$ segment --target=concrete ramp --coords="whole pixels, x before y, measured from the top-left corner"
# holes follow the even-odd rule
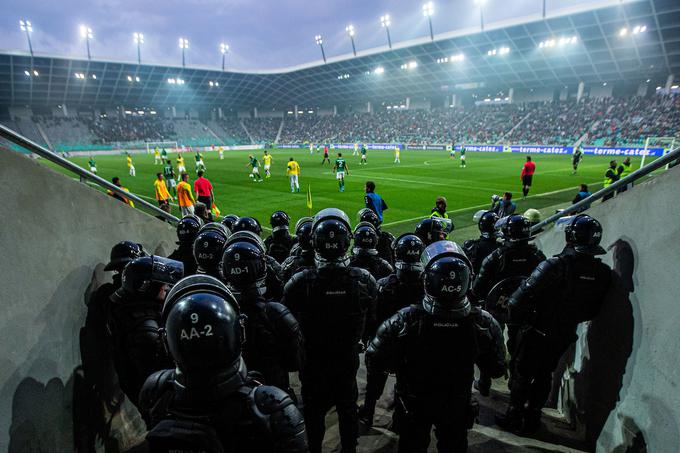
[[[577,345],[570,353],[556,376],[561,378],[560,388],[556,388],[555,395],[559,395],[558,405],[591,447],[603,452],[678,451],[680,444],[680,266],[680,211],[677,204],[680,191],[680,168],[674,168],[604,203],[597,202],[588,212],[602,223],[604,230],[602,245],[609,250],[603,260],[615,270],[617,277],[616,286],[609,296],[599,317],[590,323],[581,326]],[[549,231],[540,236],[538,243],[547,255],[557,253],[564,245],[563,234]]]
[[[77,386],[80,365],[79,332],[84,323],[88,295],[108,278],[102,269],[108,258],[111,246],[122,239],[141,242],[148,251],[164,254],[174,246],[175,232],[171,226],[125,205],[109,196],[54,171],[18,153],[0,150],[0,191],[3,195],[0,239],[0,452],[66,452],[76,450],[75,438],[80,436],[74,424],[74,390]],[[112,430],[123,432],[119,445],[123,447],[141,435],[137,422],[123,411],[108,421]]]

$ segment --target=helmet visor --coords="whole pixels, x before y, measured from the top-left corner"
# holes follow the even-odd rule
[[[429,245],[425,249],[421,255],[421,263],[423,267],[426,267],[429,263],[438,258],[445,255],[458,255],[466,257],[465,253],[461,247],[455,242],[442,240]]]
[[[154,281],[173,285],[183,278],[184,272],[184,266],[182,262],[158,256],[152,256],[152,267],[151,280]]]
[[[478,210],[473,216],[473,222],[474,224],[478,224],[483,215],[488,211],[484,210]]]
[[[573,216],[568,216],[562,217],[555,221],[555,223],[554,230],[562,232],[566,232],[566,230],[573,222],[577,216],[575,215],[571,215]]]
[[[346,213],[339,209],[335,208],[325,208],[317,213],[314,217],[314,226],[319,222],[323,220],[335,218],[345,223],[351,232],[351,226],[350,221]]]

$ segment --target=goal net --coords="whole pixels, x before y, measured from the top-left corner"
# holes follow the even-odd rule
[[[155,148],[161,149],[165,148],[167,152],[177,152],[179,148],[178,147],[178,141],[159,141],[157,142],[146,142],[146,150],[148,155],[154,152]]]
[[[680,140],[678,140],[674,137],[659,137],[651,136],[646,138],[644,148],[645,152],[643,153],[640,167],[643,167],[645,164],[645,160],[648,154],[647,150],[654,148],[662,148],[664,155],[672,151],[677,148],[680,144]],[[668,169],[668,164],[665,168]]]

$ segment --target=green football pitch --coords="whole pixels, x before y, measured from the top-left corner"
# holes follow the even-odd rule
[[[401,153],[401,164],[395,164],[393,151],[368,151],[368,165],[359,165],[359,157],[344,153],[349,165],[345,192],[340,193],[330,164],[321,165],[322,153],[310,154],[308,150],[273,149],[272,177],[262,182],[254,182],[249,178],[248,155],[252,153],[261,160],[263,150],[243,151],[225,151],[224,160],[220,160],[216,152],[203,153],[208,177],[215,188],[216,202],[223,216],[230,213],[254,216],[267,228],[270,213],[276,210],[284,210],[295,220],[310,213],[306,205],[307,189],[311,187],[314,212],[327,207],[336,207],[345,211],[355,223],[357,211],[363,207],[364,183],[370,179],[376,183],[377,191],[390,207],[385,213],[384,228],[396,234],[412,230],[416,222],[429,214],[437,196],[445,196],[448,201],[448,209],[457,229],[471,225],[473,212],[490,206],[491,195],[511,191],[518,206],[518,213],[530,208],[542,208],[570,201],[575,194],[580,183],[587,183],[592,190],[601,188],[604,173],[611,158],[607,156],[585,156],[576,175],[572,175],[571,155],[533,155],[537,168],[529,198],[522,200],[520,173],[526,155],[506,153],[467,153],[467,168],[460,168],[459,153],[454,161],[447,152],[406,150]],[[151,154],[134,154],[136,177],[129,176],[124,155],[95,155],[99,175],[108,180],[115,176],[120,177],[123,185],[135,193],[153,201],[155,173],[163,171]],[[300,193],[291,193],[285,169],[290,157],[294,157],[301,165]],[[195,179],[193,153],[184,153],[191,182]],[[71,160],[86,169],[88,157],[75,157]],[[638,168],[641,158],[634,158],[633,168]],[[176,153],[169,155],[176,166]],[[179,215],[178,208],[173,205],[173,214]]]

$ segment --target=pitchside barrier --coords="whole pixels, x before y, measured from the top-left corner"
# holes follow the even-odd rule
[[[463,146],[468,152],[479,152],[500,153],[504,152],[530,154],[573,154],[574,146],[512,145],[461,144],[454,147],[455,151],[460,151]],[[641,146],[623,147],[582,146],[581,149],[585,155],[638,156],[662,156],[671,148]],[[393,150],[397,147],[410,150],[451,150],[451,145],[440,144],[406,145],[398,143],[366,143],[366,148],[370,150]],[[277,148],[292,149],[308,149],[310,144],[278,144]],[[331,149],[354,149],[354,143],[335,143],[330,145]]]

